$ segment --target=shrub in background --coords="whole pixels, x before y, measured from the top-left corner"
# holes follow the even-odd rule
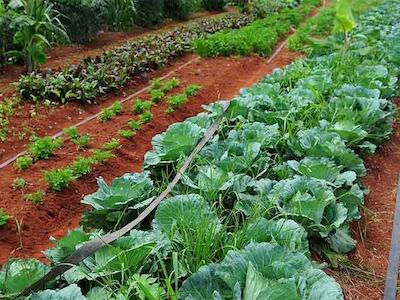
[[[0,68],[6,63],[6,52],[15,49],[15,47],[13,44],[13,37],[17,31],[17,27],[11,27],[12,19],[16,17],[15,13],[10,10],[5,12],[5,8],[3,5],[1,0],[0,1]]]
[[[135,11],[136,9],[135,22],[136,24],[142,26],[151,26],[158,25],[163,19],[164,0],[133,0]]]
[[[71,42],[82,44],[93,42],[97,37],[97,33],[102,29],[101,12],[101,7],[94,2],[79,0],[52,0],[56,8],[61,14],[60,19],[66,29]]]
[[[193,13],[197,10],[198,6],[196,1],[190,0],[165,0],[165,10],[166,16],[175,19],[183,20],[187,20],[190,16]]]
[[[203,5],[206,10],[215,11],[222,11],[224,8],[226,4],[226,0],[203,0]]]
[[[116,31],[121,30],[125,30],[130,28],[134,25],[135,9],[133,0],[101,0],[102,10],[102,17],[105,22],[107,29]]]

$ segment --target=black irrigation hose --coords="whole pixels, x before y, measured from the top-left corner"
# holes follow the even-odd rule
[[[207,130],[204,136],[186,160],[174,178],[163,192],[147,206],[147,208],[134,220],[119,230],[100,237],[97,237],[85,244],[68,257],[61,263],[55,267],[43,277],[23,291],[19,296],[25,297],[43,288],[45,284],[59,276],[91,255],[104,246],[113,242],[130,231],[148,216],[159,205],[161,201],[165,199],[179,181],[190,165],[195,157],[213,136],[218,129],[221,121],[225,113],[229,106],[230,102],[221,102],[223,106],[222,114]]]
[[[397,283],[399,270],[400,256],[400,172],[398,178],[396,198],[396,203],[395,212],[392,229],[392,236],[387,273],[386,277],[384,295],[384,300],[396,300],[397,290]]]

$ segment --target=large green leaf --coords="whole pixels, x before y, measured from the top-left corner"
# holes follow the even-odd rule
[[[207,202],[200,196],[196,194],[189,194],[187,195],[182,195],[173,197],[166,200],[160,204],[156,211],[155,218],[161,229],[169,236],[173,236],[177,231],[179,232],[187,230],[202,231],[210,231],[210,233],[220,231],[222,227],[216,213],[211,210]]]
[[[122,225],[136,216],[139,211],[145,208],[152,199],[153,191],[154,193],[153,182],[149,179],[147,171],[143,173],[136,173],[126,174],[121,177],[114,179],[110,186],[100,177],[98,180],[99,190],[95,193],[84,197],[82,203],[90,205],[95,209],[84,213],[81,223],[86,227],[90,227],[102,229],[113,229],[115,226]]]
[[[56,247],[49,249],[44,252],[47,258],[49,258],[52,262],[57,263],[61,262],[65,258],[74,252],[78,246],[89,240],[92,234],[85,233],[82,229],[77,229],[72,231],[71,231],[64,237],[58,240],[51,238],[52,242],[55,243]]]
[[[156,136],[152,139],[152,143],[154,150],[146,153],[144,163],[144,168],[156,165],[162,162],[170,162],[178,160],[179,158],[189,154],[194,148],[203,135],[205,130],[194,123],[188,122],[174,123],[168,128],[166,132]]]
[[[349,0],[338,0],[338,2],[336,5],[336,18],[335,31],[342,32],[349,32],[353,30],[356,26],[356,22],[353,16],[351,8],[351,1]]]
[[[250,223],[235,234],[235,238],[237,241],[237,247],[241,248],[250,243],[251,242],[267,242],[279,245],[291,250],[298,251],[308,255],[308,246],[307,233],[303,227],[294,221],[288,219],[268,220],[264,218],[258,218]]]
[[[131,203],[138,203],[145,200],[150,197],[153,187],[153,183],[148,177],[148,173],[136,173],[126,174],[121,177],[114,179],[110,187],[103,178],[99,177],[98,182],[99,190],[95,193],[84,197],[82,203],[90,205],[95,209],[107,209],[119,207]]]
[[[305,221],[305,225],[320,224],[322,221],[325,209],[328,205],[335,202],[335,197],[331,189],[326,184],[314,179],[302,176],[296,176],[293,178],[281,181],[276,184],[271,192],[269,197],[272,202],[276,204],[277,208],[282,214],[296,218],[304,218],[310,221]]]
[[[134,246],[130,245],[129,246],[123,241],[118,240],[111,245],[107,245],[99,250],[92,256],[84,260],[80,265],[73,268],[64,273],[64,277],[69,284],[78,282],[84,279],[89,280],[95,280],[100,277],[105,277],[117,274],[133,274],[142,266],[144,261],[153,250],[156,245],[154,242],[143,242]]]
[[[35,293],[28,298],[28,300],[83,300],[87,299],[82,295],[81,289],[75,284],[72,284],[62,289],[56,290],[46,290],[39,292]]]
[[[359,175],[365,175],[365,167],[362,159],[353,151],[346,147],[344,140],[336,133],[330,132],[320,128],[311,128],[313,129],[302,130],[298,132],[298,139],[291,146],[298,156],[326,157],[332,159],[338,166],[342,166],[347,169],[355,172]]]
[[[47,56],[42,46],[34,46],[30,48],[30,52],[32,57],[32,59],[35,63],[42,64],[46,63],[47,59]]]
[[[289,300],[295,300],[299,299],[295,280],[293,278],[285,280],[277,281],[266,278],[259,272],[253,267],[252,263],[250,263],[247,271],[245,287],[243,293],[243,300],[278,300],[282,299]]]
[[[265,243],[251,243],[244,250],[234,251],[229,251],[221,263],[208,265],[201,268],[184,282],[179,292],[180,299],[189,299],[194,300],[203,299],[302,299],[312,300],[327,299],[344,300],[340,286],[323,272],[314,268],[313,264],[301,253],[291,251],[285,248]],[[214,298],[217,294],[221,298]],[[325,289],[326,295],[322,294]],[[243,298],[237,296],[242,294]]]
[[[0,294],[6,295],[10,295],[18,293],[22,291],[29,286],[37,281],[42,277],[48,272],[50,268],[37,260],[31,259],[28,260],[18,259],[7,261],[3,267],[0,273]]]

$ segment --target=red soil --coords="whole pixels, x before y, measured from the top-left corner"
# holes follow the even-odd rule
[[[17,177],[22,177],[31,184],[23,191],[27,193],[40,189],[46,190],[47,186],[42,179],[42,170],[65,167],[78,155],[84,155],[87,151],[78,151],[72,143],[66,142],[64,147],[56,152],[55,156],[47,160],[39,161],[25,171],[19,173],[11,165],[1,170],[0,195],[0,207],[4,208],[6,212],[12,215],[23,224],[21,234],[23,248],[19,250],[19,238],[15,221],[11,221],[8,225],[0,229],[0,263],[4,262],[11,256],[28,256],[43,259],[42,251],[52,245],[47,239],[51,236],[60,237],[66,234],[67,230],[75,228],[79,225],[80,214],[85,210],[85,206],[80,204],[83,195],[96,191],[96,177],[103,176],[108,182],[113,178],[128,172],[140,171],[144,154],[151,149],[150,141],[153,136],[165,130],[170,124],[180,121],[201,111],[201,105],[213,102],[219,99],[231,99],[241,88],[252,84],[275,69],[286,65],[299,56],[284,49],[279,54],[269,65],[265,59],[256,56],[237,58],[221,58],[196,61],[182,69],[176,72],[175,76],[181,80],[181,87],[171,93],[177,93],[189,84],[200,84],[202,88],[198,95],[194,97],[181,109],[170,115],[164,113],[167,106],[165,101],[152,109],[154,119],[142,129],[131,141],[123,140],[121,149],[117,150],[116,157],[105,164],[94,168],[93,173],[78,180],[67,189],[59,193],[54,193],[48,190],[43,205],[36,206],[22,200],[23,192],[13,192],[11,187],[13,180]],[[84,125],[79,131],[91,134],[93,141],[92,147],[98,147],[111,138],[116,136],[118,129],[127,128],[127,121],[134,117],[130,110],[131,101],[124,104],[124,113],[111,121],[104,123],[95,120]],[[46,109],[42,108],[38,115],[43,115],[42,124],[52,125],[58,128],[66,126],[93,112],[94,108],[88,107],[86,111],[80,111],[81,106],[68,104],[64,107]],[[141,87],[135,86],[121,90],[122,94],[129,94]],[[108,103],[121,98],[115,95],[111,95],[101,103]],[[160,76],[168,72],[171,67],[150,76]],[[183,58],[179,63],[186,62],[194,57],[190,55]],[[44,127],[41,134],[55,132]],[[26,118],[26,123],[31,120]]]

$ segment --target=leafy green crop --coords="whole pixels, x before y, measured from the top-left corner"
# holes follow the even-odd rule
[[[180,293],[187,299],[210,299],[216,297],[233,300],[235,295],[243,295],[244,299],[314,299],[344,299],[339,285],[331,278],[322,271],[314,267],[305,256],[297,252],[292,252],[285,248],[265,243],[251,243],[242,250],[236,251],[230,250],[221,263],[208,265],[203,267],[183,283]]]
[[[197,95],[198,91],[202,88],[201,87],[200,85],[193,84],[191,85],[190,85],[186,87],[184,92],[186,95],[188,97]]]
[[[120,141],[117,139],[114,138],[112,139],[108,142],[103,145],[103,149],[108,151],[113,150],[120,147]]]
[[[178,123],[171,125],[165,133],[155,136],[152,140],[152,144],[154,148],[154,152],[149,152],[145,154],[144,169],[149,168],[153,165],[156,165],[162,162],[166,163],[176,161],[183,155],[188,155],[193,149],[204,133],[203,129],[196,125],[188,122]]]
[[[165,188],[215,120],[221,118],[219,129],[188,167],[181,180],[151,215],[138,224],[141,230],[134,230],[87,258],[54,282],[54,290],[43,291],[51,295],[61,295],[65,288],[79,298],[83,294],[88,298],[132,299],[136,297],[183,299],[344,299],[340,286],[311,261],[310,252],[315,252],[332,266],[337,267],[345,254],[355,248],[349,222],[359,219],[365,192],[361,181],[366,172],[361,154],[374,152],[391,134],[396,110],[391,99],[397,95],[400,61],[396,55],[400,33],[399,28],[400,0],[391,0],[356,20],[358,25],[348,36],[351,42],[346,52],[340,52],[344,36],[336,34],[326,39],[326,54],[298,60],[286,68],[276,70],[253,86],[242,90],[229,104],[228,110],[222,116],[223,102],[204,106],[205,112],[173,125],[152,139],[153,149],[144,156],[143,172],[128,174],[114,180],[110,185],[99,178],[99,190],[82,201],[92,207],[82,218],[83,229],[74,230],[65,237],[54,241],[55,247],[45,252],[53,264],[57,264],[94,237],[117,229],[136,218]],[[95,163],[113,154],[105,150],[98,150],[89,157]],[[3,294],[4,276],[0,276],[0,289]]]
[[[145,37],[129,42],[114,50],[107,50],[99,57],[91,57],[84,60],[77,66],[71,66],[61,71],[54,71],[50,74],[32,73],[21,77],[17,85],[17,89],[22,99],[29,100],[46,100],[63,103],[69,101],[75,101],[93,103],[98,95],[115,90],[125,85],[136,76],[151,69],[162,67],[174,58],[181,56],[185,52],[190,51],[192,41],[200,37],[229,28],[239,28],[252,21],[255,17],[245,14],[235,13],[216,17],[211,19],[198,21],[188,25],[179,27],[166,32]],[[137,13],[137,18],[146,20],[149,16],[145,15],[141,16],[140,9]],[[141,2],[141,6],[150,4],[150,0],[143,1],[135,0],[135,2]]]
[[[62,147],[63,143],[62,139],[60,138],[53,139],[52,137],[45,137],[36,139],[33,143],[28,145],[28,150],[29,152],[32,156],[34,160],[48,159],[54,152],[58,148]]]
[[[152,103],[149,101],[136,100],[133,105],[132,108],[133,112],[136,114],[140,114],[151,109]]]
[[[63,168],[65,169],[58,169],[46,171],[44,173],[44,178],[49,185],[52,190],[56,191],[60,191],[65,188],[68,187],[71,182],[75,180],[74,172],[72,169],[68,168]]]
[[[155,89],[150,91],[150,97],[151,101],[155,103],[159,103],[163,98],[165,95],[166,94],[162,91],[158,89]]]
[[[13,191],[19,190],[24,188],[27,184],[26,180],[22,178],[18,177],[14,179],[12,186]]]
[[[108,186],[105,181],[101,178],[98,179],[99,190],[94,194],[86,196],[82,202],[83,203],[91,206],[96,209],[85,213],[83,217],[82,222],[85,226],[99,228],[111,228],[125,223],[128,216],[136,215],[137,211],[146,206],[146,200],[150,199],[153,193],[153,184],[146,173],[142,174],[133,173],[131,174],[127,174],[114,180],[111,186]]]
[[[173,89],[179,86],[180,84],[180,80],[174,77],[173,78],[165,82],[161,85],[160,85],[159,89],[164,93],[168,93],[169,92]]]
[[[118,135],[122,137],[127,139],[131,139],[134,135],[135,137],[136,132],[132,130],[118,130]]]
[[[32,163],[33,162],[33,158],[28,155],[26,155],[24,156],[18,157],[15,162],[17,167],[19,170],[20,171],[27,169]]]
[[[27,260],[18,259],[14,259],[7,262],[3,267],[0,273],[0,294],[12,297],[16,295],[21,292],[30,285],[34,283],[47,273],[49,269],[49,267],[42,263],[36,260],[31,259]]]
[[[29,201],[33,203],[34,204],[38,205],[43,203],[43,198],[45,194],[45,193],[41,191],[37,191],[32,193],[26,194],[24,195],[24,199],[25,201]]]
[[[114,113],[112,109],[108,108],[103,108],[100,113],[98,117],[99,120],[103,122],[105,122],[113,119],[114,118],[116,114]]]
[[[7,224],[8,220],[12,217],[8,215],[7,215],[1,207],[0,209],[0,226],[2,226],[6,224]]]
[[[271,54],[274,46],[276,45],[278,38],[285,34],[292,26],[298,26],[302,19],[306,17],[312,10],[320,4],[319,1],[306,0],[296,8],[292,9],[284,8],[281,12],[270,15],[261,20],[254,21],[249,25],[237,30],[219,32],[207,37],[201,38],[193,42],[195,52],[202,57],[241,55],[245,55],[254,53],[266,56]]]
[[[150,122],[153,117],[153,115],[150,111],[146,111],[144,112],[139,116],[139,120],[141,124],[147,123]]]

